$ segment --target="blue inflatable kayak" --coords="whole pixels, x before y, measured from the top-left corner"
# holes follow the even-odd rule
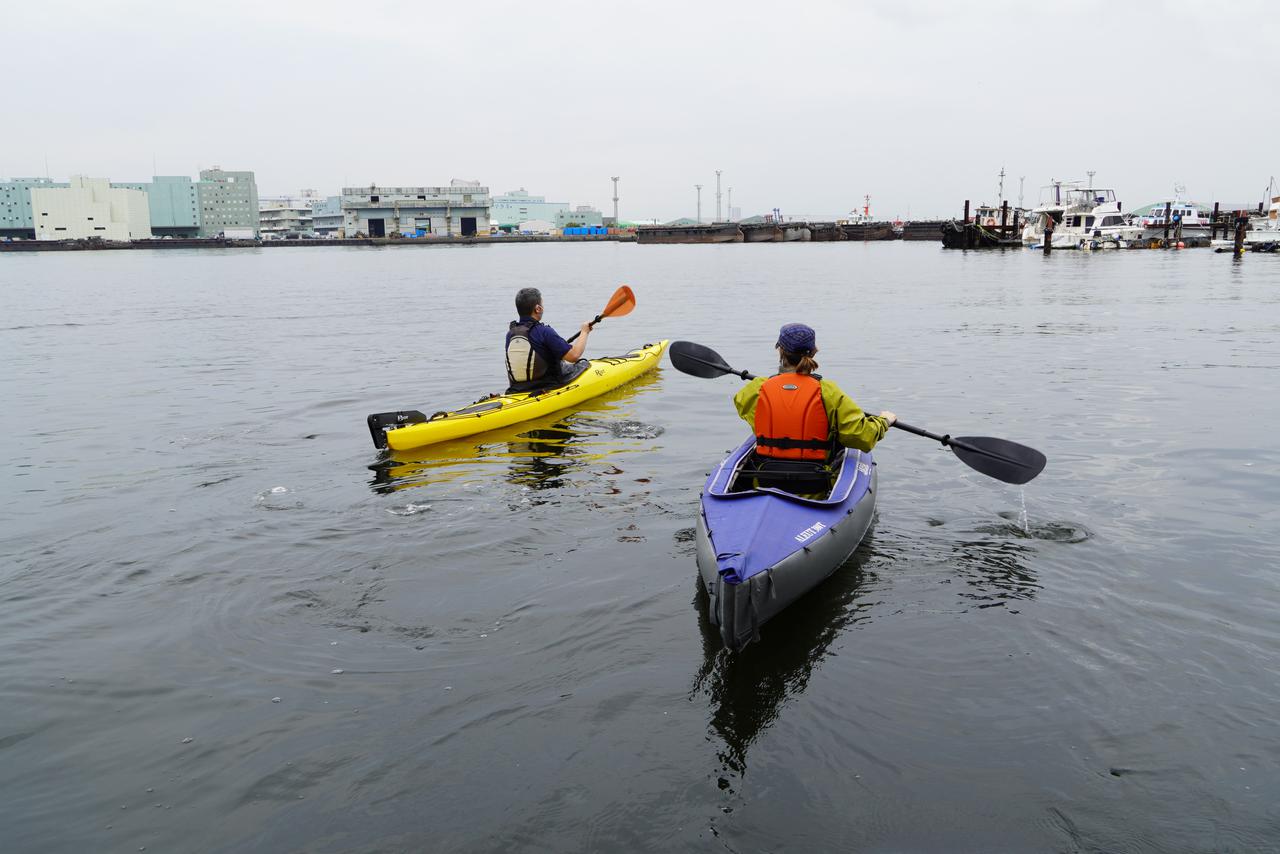
[[[709,598],[709,617],[728,649],[737,650],[759,637],[759,627],[834,572],[852,555],[870,526],[875,503],[876,469],[871,454],[847,448],[831,463],[835,483],[824,498],[804,498],[778,488],[760,488],[750,476],[742,476],[753,464],[754,437],[732,452],[708,478],[701,497],[701,510],[697,524],[697,565]]]

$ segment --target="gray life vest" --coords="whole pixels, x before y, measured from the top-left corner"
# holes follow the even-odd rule
[[[530,387],[544,384],[548,379],[548,365],[540,353],[534,348],[530,339],[530,332],[539,321],[522,322],[518,320],[511,323],[506,338],[506,361],[508,377],[512,388]]]

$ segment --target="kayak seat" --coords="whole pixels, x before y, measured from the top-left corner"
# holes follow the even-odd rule
[[[732,491],[744,491],[756,488],[776,488],[790,493],[809,495],[820,494],[824,495],[830,492],[836,471],[839,467],[840,455],[828,462],[796,460],[785,460],[760,456],[752,452],[744,458]]]
[[[515,384],[508,387],[506,394],[528,393],[536,395],[568,385],[574,381],[590,367],[591,361],[585,358],[579,360],[572,365],[561,365],[559,378],[549,381],[535,381]]]

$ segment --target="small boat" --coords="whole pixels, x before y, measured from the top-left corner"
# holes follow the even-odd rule
[[[492,395],[453,411],[439,411],[428,417],[416,410],[369,415],[367,420],[375,448],[402,451],[460,438],[526,421],[571,407],[611,390],[657,367],[669,341],[663,340],[656,343],[644,345],[624,355],[591,359],[570,382],[554,388],[525,393]]]
[[[1171,232],[1187,239],[1209,237],[1212,225],[1212,210],[1210,206],[1182,199],[1183,187],[1177,184],[1173,199],[1163,200],[1134,211],[1132,215],[1132,223],[1144,227],[1143,239],[1162,239],[1166,223]]]
[[[1280,196],[1272,196],[1270,200],[1268,211],[1265,216],[1250,217],[1248,228],[1244,234],[1243,249],[1251,252],[1280,252]],[[1234,236],[1228,234],[1225,238],[1212,240],[1211,246],[1216,251],[1234,251]]]
[[[875,504],[876,470],[871,454],[845,448],[829,465],[834,480],[828,491],[813,493],[825,497],[807,498],[767,484],[787,481],[764,481],[754,467],[754,438],[748,438],[708,476],[701,498],[701,508],[696,527],[698,571],[709,598],[708,615],[728,649],[737,650],[759,637],[759,628],[838,569],[853,554],[869,528]],[[766,477],[786,478],[772,473]]]

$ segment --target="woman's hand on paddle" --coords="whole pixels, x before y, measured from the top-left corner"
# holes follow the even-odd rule
[[[588,336],[592,329],[592,324],[589,322],[587,322],[582,324],[579,331],[579,335],[584,339]]]
[[[891,411],[886,410],[879,413],[879,416],[887,421],[888,425],[891,426],[896,422],[897,418],[896,414]]]

